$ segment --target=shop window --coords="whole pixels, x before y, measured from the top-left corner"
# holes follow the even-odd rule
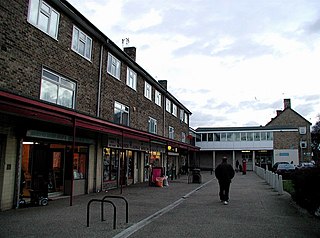
[[[86,154],[76,153],[74,153],[73,164],[73,172],[74,178],[75,180],[80,179],[85,179],[86,177],[86,164],[87,158]]]
[[[117,155],[118,151],[114,150],[112,150],[109,148],[104,148],[103,153],[103,180],[106,181],[112,181],[117,179],[118,164]]]

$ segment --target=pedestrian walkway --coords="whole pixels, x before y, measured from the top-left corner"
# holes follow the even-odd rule
[[[149,237],[155,235],[159,237],[263,237],[319,237],[320,231],[320,220],[297,208],[288,194],[280,195],[271,189],[268,184],[251,171],[245,175],[238,173],[232,181],[230,193],[230,203],[226,206],[220,203],[218,195],[218,184],[214,176],[207,172],[202,172],[202,184],[187,184],[187,176],[181,176],[178,180],[169,181],[169,186],[161,188],[157,187],[151,187],[146,184],[138,184],[124,188],[122,194],[120,194],[120,189],[104,192],[74,197],[73,206],[69,206],[69,198],[50,201],[47,207],[32,207],[0,212],[0,237]],[[105,216],[106,220],[102,222],[100,217],[101,213],[100,204],[96,203],[92,204],[90,215],[90,226],[87,228],[87,215],[86,210],[88,201],[92,199],[101,199],[104,195],[123,195],[129,201],[129,223],[125,222],[125,206],[122,200],[113,200],[117,207],[117,214],[116,229],[113,229],[113,209],[109,204],[105,204]]]

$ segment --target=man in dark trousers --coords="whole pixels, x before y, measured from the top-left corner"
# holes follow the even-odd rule
[[[225,204],[223,205],[227,205],[229,201],[229,190],[231,181],[235,174],[235,172],[233,168],[230,164],[227,163],[227,158],[224,158],[223,157],[221,165],[220,163],[215,170],[215,175],[218,180],[220,188],[220,193],[219,191],[220,200]]]

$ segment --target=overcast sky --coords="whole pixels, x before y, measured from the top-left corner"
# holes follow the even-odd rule
[[[201,127],[257,126],[267,124],[276,114],[276,110],[283,109],[283,98],[290,98],[292,108],[313,124],[317,121],[320,109],[320,0],[314,0],[142,0],[69,0],[80,12],[122,49],[122,39],[129,38],[129,45],[137,48],[137,63],[156,79],[168,81],[168,91],[172,94],[191,111],[190,126],[194,128]]]

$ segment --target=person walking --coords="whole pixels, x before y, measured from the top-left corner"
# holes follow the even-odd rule
[[[215,170],[215,175],[218,180],[220,189],[219,194],[221,202],[225,203],[224,204],[224,205],[228,205],[229,199],[229,192],[231,180],[232,180],[235,174],[235,172],[233,168],[230,164],[227,163],[227,158],[224,158],[223,157],[221,165],[220,163]]]

